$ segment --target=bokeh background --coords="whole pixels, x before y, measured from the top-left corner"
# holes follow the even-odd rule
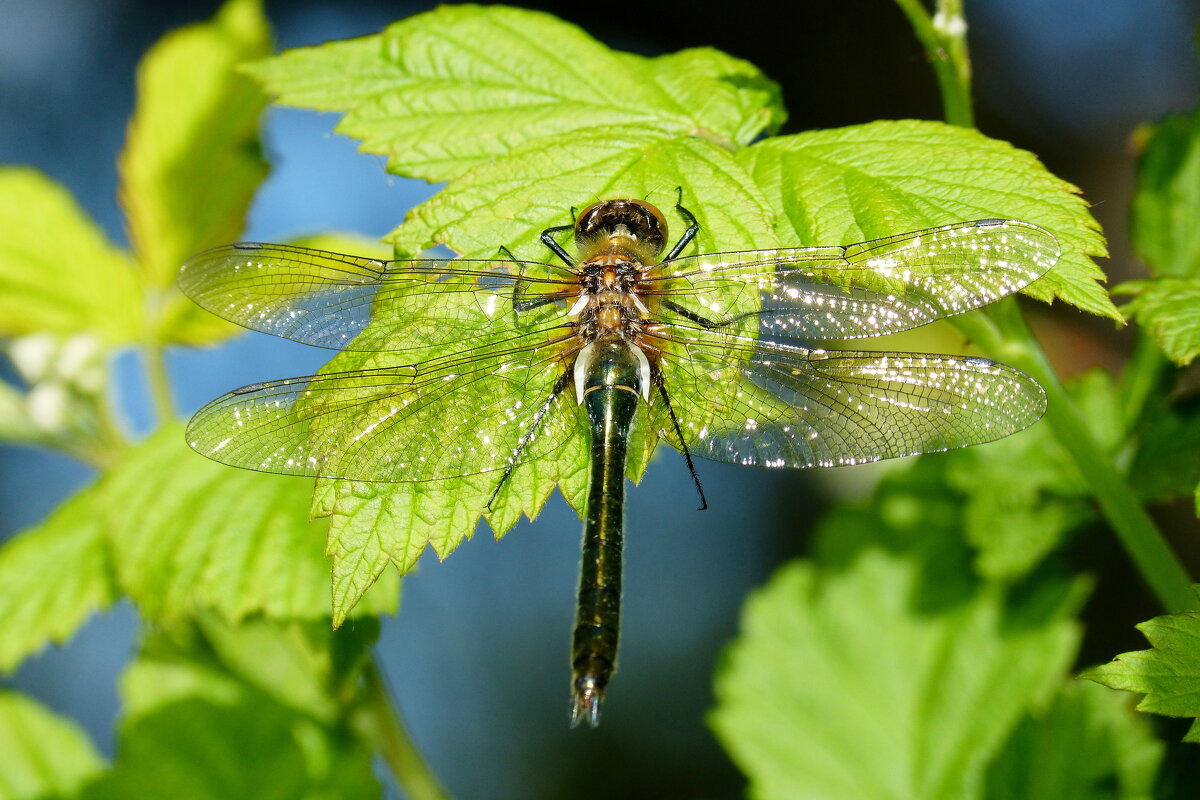
[[[486,528],[441,564],[430,554],[404,586],[402,614],[385,622],[379,651],[412,733],[452,793],[462,798],[725,797],[741,795],[743,782],[702,722],[721,645],[735,635],[740,601],[785,560],[805,551],[808,532],[824,504],[871,481],[871,467],[814,474],[785,474],[704,462],[700,466],[712,509],[700,514],[688,475],[677,455],[660,452],[641,487],[631,491],[621,671],[598,731],[567,730],[568,645],[578,564],[579,521],[559,498],[533,523],[523,522],[498,543]],[[981,129],[1037,153],[1054,172],[1080,186],[1109,237],[1114,258],[1106,267],[1116,281],[1138,273],[1124,234],[1134,170],[1131,136],[1138,125],[1200,100],[1196,37],[1200,3],[1176,0],[967,0]],[[612,46],[651,55],[707,44],[755,62],[782,85],[791,117],[784,132],[896,118],[940,118],[935,80],[902,14],[886,0],[794,3],[519,3],[559,14]],[[136,60],[165,30],[212,15],[218,1],[158,3],[147,0],[0,0],[0,163],[32,164],[67,186],[115,242],[126,243],[116,196],[116,161],[133,103]],[[354,143],[331,133],[334,116],[274,108],[264,131],[274,170],[254,204],[245,238],[271,240],[336,229],[380,237],[438,187],[387,175],[381,159],[356,153]],[[48,650],[2,681],[81,721],[104,752],[112,754],[117,674],[134,647],[136,613],[126,604],[92,620],[67,646]],[[172,353],[170,368],[182,414],[235,385],[315,371],[329,354],[259,334],[248,334],[217,350]],[[0,538],[36,522],[90,475],[68,458],[26,448],[0,447]],[[267,2],[280,48],[371,33],[432,3]],[[1119,363],[1127,338],[1109,324],[1066,310],[1034,309],[1035,323],[1062,374]],[[117,364],[122,405],[133,429],[149,426],[149,409],[136,358],[127,354]],[[1121,620],[1130,624],[1157,612],[1132,578]],[[62,279],[70,280],[71,254],[63,252]],[[1131,628],[1126,650],[1141,646]],[[1113,549],[1107,536],[1088,545]]]

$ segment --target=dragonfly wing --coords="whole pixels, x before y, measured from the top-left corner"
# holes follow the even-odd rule
[[[1045,394],[1034,380],[1016,369],[982,358],[923,354],[812,350],[779,344],[722,342],[718,345],[693,344],[686,359],[665,358],[661,367],[684,441],[692,454],[720,461],[771,467],[805,467],[847,465],[950,449],[992,441],[1031,426],[1045,411]],[[661,402],[653,409],[655,429],[678,446],[678,438]]]
[[[471,357],[437,359],[416,366],[336,372],[251,385],[216,399],[195,414],[187,430],[188,443],[203,455],[226,464],[266,472],[371,481],[414,481],[442,479],[503,469],[509,465],[526,437],[525,454],[532,458],[554,451],[570,437],[576,424],[573,397],[553,392],[563,370],[560,351],[541,333],[524,335]]]
[[[1058,242],[1049,232],[1023,221],[991,219],[943,226],[842,247],[811,247],[701,255],[676,259],[661,266],[654,277],[652,294],[662,296],[661,314],[666,320],[696,324],[718,331],[747,336],[801,340],[849,339],[897,332],[980,307],[1023,288],[1047,272],[1056,263],[1060,253]]]
[[[386,261],[280,244],[242,243],[213,248],[190,258],[182,267],[177,281],[183,292],[207,310],[247,328],[322,347],[355,351],[413,351],[413,361],[423,360],[425,350],[449,341],[466,341],[514,318],[527,325],[545,321],[550,310],[560,311],[579,291],[577,278],[567,270],[548,264],[499,260],[429,259]]]

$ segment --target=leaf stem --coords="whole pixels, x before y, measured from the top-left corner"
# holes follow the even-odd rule
[[[1064,388],[1029,329],[1014,300],[1010,297],[992,305],[998,312],[994,318],[978,312],[954,318],[955,325],[989,356],[1020,368],[1037,380],[1046,391],[1048,403],[1046,419],[1060,445],[1069,453],[1097,501],[1104,516],[1147,583],[1167,611],[1172,613],[1200,610],[1200,599],[1192,590],[1188,574],[1111,458],[1097,442],[1081,412]]]
[[[908,19],[917,37],[922,44],[934,70],[941,92],[946,122],[963,127],[975,127],[971,97],[971,66],[966,39],[967,25],[961,0],[937,0],[935,13],[932,17],[919,0],[895,0]]]
[[[358,717],[360,728],[387,763],[394,778],[410,800],[449,800],[450,796],[442,786],[423,758],[404,725],[373,652],[362,671],[365,693],[364,701]]]

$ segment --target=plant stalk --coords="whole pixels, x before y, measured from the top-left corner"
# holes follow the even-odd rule
[[[943,101],[944,116],[947,122],[961,127],[974,128],[974,120],[971,96],[971,66],[966,39],[967,24],[961,0],[937,0],[935,14],[931,16],[919,0],[896,0],[923,46],[936,75]]]
[[[359,727],[378,753],[382,755],[397,783],[410,800],[450,800],[450,796],[442,786],[420,753],[405,727],[373,652],[362,669],[365,697],[356,719]]]
[[[147,341],[142,348],[147,380],[152,403],[159,426],[166,424],[175,418],[176,411],[166,367],[164,347],[159,343]]]

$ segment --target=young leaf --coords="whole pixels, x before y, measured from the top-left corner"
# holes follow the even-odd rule
[[[31,699],[12,691],[0,691],[0,751],[3,767],[0,771],[0,798],[7,800],[40,800],[53,797],[73,797],[86,782],[103,770],[105,763],[93,745],[75,723],[54,714]]]
[[[5,622],[0,628],[0,672],[11,671],[23,660],[49,642],[63,643],[80,627],[91,613],[108,608],[117,597],[104,531],[97,515],[97,490],[93,486],[80,492],[65,502],[43,522],[18,534],[0,548],[0,616]]]
[[[978,550],[974,567],[981,576],[999,580],[1012,580],[1030,572],[1059,544],[1067,533],[1093,517],[1094,513],[1086,488],[1069,458],[1046,428],[1034,428],[988,445],[950,454],[944,459],[946,482],[961,496],[962,528],[967,541]]]
[[[547,14],[500,6],[445,6],[398,22],[379,35],[312,48],[295,49],[247,68],[283,104],[346,112],[337,132],[363,140],[364,151],[389,155],[389,170],[405,175],[443,182],[529,143],[551,144],[555,138],[601,126],[631,125],[656,133],[662,140],[689,135],[707,136],[730,145],[746,144],[762,130],[775,128],[783,119],[777,87],[750,64],[711,50],[693,50],[656,60],[609,50],[579,29]]]
[[[1200,459],[1196,458],[1200,450],[1200,407],[1193,403],[1185,405],[1181,404],[1154,414],[1141,434],[1139,447],[1129,470],[1130,482],[1143,497],[1153,501],[1162,501],[1191,494],[1200,481]]]
[[[1169,117],[1157,125],[1143,152],[1139,163],[1138,184],[1131,208],[1130,231],[1134,246],[1156,276],[1200,277],[1200,227],[1195,223],[1200,216],[1200,108],[1187,115]]]
[[[142,329],[141,296],[130,259],[108,241],[65,189],[34,169],[19,167],[0,167],[0,253],[0,336],[12,337],[41,332],[64,334],[89,333],[100,337],[109,347],[139,340]]]
[[[917,603],[922,581],[918,562],[867,548],[844,570],[824,572],[802,561],[787,566],[749,600],[743,614],[740,637],[727,654],[716,681],[718,705],[709,720],[721,741],[751,781],[751,794],[757,798],[900,797],[957,800],[982,797],[987,766],[1027,710],[1035,706],[1062,677],[1074,654],[1080,633],[1069,617],[1078,601],[1077,587],[1051,579],[1020,599],[988,584],[957,601],[932,608]]]
[[[303,514],[313,487],[308,481],[227,468],[190,452],[178,427],[167,426],[140,445],[103,484],[103,518],[109,529],[121,588],[135,599],[143,613],[153,618],[175,619],[209,607],[232,621],[260,611],[275,619],[315,619],[329,615],[328,566],[322,556],[326,525],[308,523]],[[398,586],[393,578],[371,595],[365,613],[384,613],[394,611]]]
[[[1095,511],[1087,487],[1074,462],[1045,424],[986,445],[947,454],[944,459],[930,459],[944,465],[947,484],[961,493],[962,529],[968,542],[979,551],[974,564],[979,574],[992,579],[1012,580],[1030,571],[1073,530],[1094,517]],[[1072,382],[1069,388],[1072,396],[1106,448],[1113,452],[1123,444],[1122,422],[1113,379],[1103,370],[1092,370]],[[922,464],[918,469],[935,468],[933,464]]]
[[[117,758],[112,770],[86,789],[84,800],[114,800],[135,797],[170,797],[185,800],[224,800],[239,797],[318,800],[325,797],[378,797],[379,788],[371,770],[371,753],[341,732],[224,673],[177,656],[166,661],[153,657],[137,661],[128,668],[121,684],[129,711],[122,720]]]
[[[1123,311],[1149,332],[1167,357],[1181,366],[1187,365],[1200,354],[1200,277],[1177,278],[1162,277],[1154,279],[1125,282],[1114,288],[1114,293],[1134,295],[1133,300],[1122,307]]]
[[[200,250],[238,238],[249,202],[267,170],[258,145],[258,120],[265,101],[251,82],[234,71],[237,64],[270,52],[271,36],[259,0],[228,0],[212,21],[184,27],[167,35],[146,54],[139,66],[137,104],[119,163],[121,178],[120,196],[126,211],[131,242],[147,281],[155,287],[170,287],[184,258]]]
[[[1200,717],[1200,613],[1189,612],[1156,617],[1137,626],[1151,643],[1152,649],[1125,653],[1117,656],[1111,662],[1089,669],[1081,676],[1112,688],[1145,694],[1136,707],[1142,711],[1178,717]]]
[[[1195,221],[1200,212],[1200,108],[1189,115],[1169,117],[1156,127],[1145,147],[1139,164],[1138,183],[1131,210],[1131,239],[1155,278],[1126,282],[1114,288],[1115,293],[1133,295],[1133,300],[1121,309],[1146,330],[1170,359],[1181,365],[1189,364],[1200,352],[1200,235]]]
[[[696,215],[702,227],[692,253],[777,246],[769,204],[730,151],[702,138],[681,138],[663,141],[657,133],[631,126],[596,128],[560,136],[550,143],[535,143],[512,151],[508,156],[468,171],[418,208],[388,238],[405,249],[419,249],[434,243],[446,243],[462,254],[491,258],[503,244],[520,257],[537,260],[556,259],[537,238],[545,227],[575,222],[570,212],[600,198],[640,197],[658,205],[666,215],[673,237],[682,233],[686,221],[673,210],[680,187],[683,205]],[[721,198],[719,203],[705,202],[709,198]]]
[[[359,669],[379,631],[368,619],[334,633],[325,621],[303,622],[280,622],[259,618],[232,624],[211,613],[203,611],[187,623],[159,628],[144,640],[140,659],[128,668],[122,684],[126,687],[123,710],[127,717],[137,717],[188,698],[200,697],[225,704],[247,688],[262,692],[295,711],[329,726],[339,724],[343,711],[339,694],[357,681]]]
[[[1049,709],[1037,709],[1021,722],[988,772],[986,797],[990,800],[1026,800],[1030,798],[1053,798],[1057,800],[1111,800],[1116,797],[1147,800],[1152,797],[1156,777],[1166,746],[1153,736],[1146,719],[1137,717],[1121,695],[1087,682],[1073,680],[1062,689]]]
[[[1052,271],[1022,291],[1047,303],[1056,297],[1093,314],[1123,320],[1100,284],[1105,274],[1087,257],[1107,255],[1103,240],[1076,187],[1051,175],[1032,154],[967,129],[940,123],[907,120],[877,122],[864,125],[771,138],[737,152],[738,159],[780,210],[780,224],[786,219],[792,233],[781,227],[781,236],[802,244],[845,244],[955,221],[995,217],[1022,219],[1045,227],[1058,237],[1063,255]]]

